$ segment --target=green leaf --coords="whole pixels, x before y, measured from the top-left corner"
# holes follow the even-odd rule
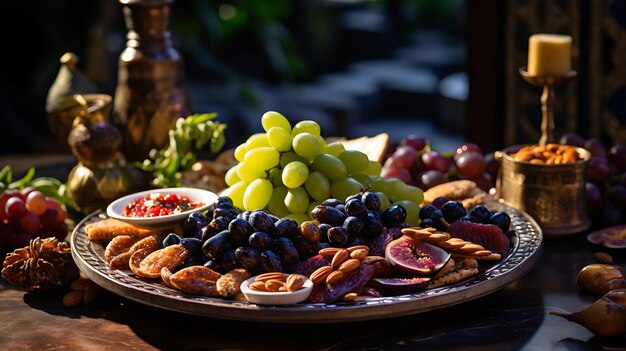
[[[35,174],[35,168],[31,167],[29,169],[24,177],[10,184],[9,183],[9,188],[12,189],[22,189],[28,185],[31,181],[33,178]]]
[[[0,170],[0,182],[6,184],[7,184],[11,183],[12,179],[12,170],[10,166],[8,165],[7,165]]]

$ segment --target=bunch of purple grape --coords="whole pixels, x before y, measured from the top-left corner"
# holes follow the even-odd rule
[[[594,226],[599,227],[612,226],[626,222],[626,144],[615,144],[608,149],[603,142],[596,138],[586,139],[575,133],[566,133],[560,138],[560,143],[585,148],[591,153],[586,175],[586,195],[587,209]]]

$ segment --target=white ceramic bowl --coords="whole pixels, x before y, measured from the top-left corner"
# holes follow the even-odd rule
[[[311,280],[304,276],[305,282],[302,288],[293,292],[266,292],[256,291],[249,288],[249,285],[255,281],[256,276],[255,276],[248,279],[241,284],[241,290],[243,294],[249,302],[262,305],[278,305],[295,304],[304,301],[310,296],[313,287],[313,283]]]
[[[174,223],[188,217],[191,212],[200,212],[210,208],[218,197],[215,193],[203,189],[179,187],[175,188],[154,189],[130,194],[113,201],[106,209],[107,215],[113,218],[129,223],[140,226],[148,227],[159,226]],[[124,216],[122,213],[125,206],[132,201],[151,193],[171,194],[175,194],[187,197],[191,200],[204,203],[204,205],[190,210],[174,214],[154,217],[134,217]]]

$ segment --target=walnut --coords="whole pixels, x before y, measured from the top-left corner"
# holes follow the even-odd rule
[[[3,263],[2,276],[7,282],[18,287],[26,289],[30,291],[51,289],[65,285],[79,276],[79,271],[71,256],[71,250],[68,244],[64,242],[59,242],[55,237],[45,238],[37,238],[31,240],[29,246],[16,249],[13,253],[8,253]]]

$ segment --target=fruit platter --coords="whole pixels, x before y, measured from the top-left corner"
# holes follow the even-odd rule
[[[394,167],[412,168],[407,160],[416,160],[419,152],[435,160],[439,156],[421,146],[402,146],[393,151],[384,165],[379,161],[383,154],[373,140],[357,143],[323,140],[319,126],[313,121],[302,121],[292,126],[280,113],[269,111],[260,119],[265,133],[253,134],[233,151],[237,164],[224,174],[226,188],[215,194],[199,198],[187,188],[154,189],[131,194],[113,202],[107,211],[99,210],[90,214],[77,224],[71,236],[72,255],[77,265],[88,278],[110,291],[133,300],[156,307],[192,314],[235,320],[312,323],[356,321],[394,317],[425,312],[465,302],[496,291],[527,273],[537,262],[542,252],[543,236],[539,225],[526,213],[495,200],[473,180],[461,179],[418,186],[412,179],[394,171]],[[465,159],[478,166],[471,176],[484,175],[486,162],[470,147],[459,152],[460,168],[466,171]],[[359,151],[362,144],[369,146],[367,152]],[[174,217],[176,221],[162,221],[161,218]]]
[[[462,303],[496,291],[522,276],[532,269],[541,256],[543,239],[540,228],[529,216],[524,213],[494,201],[486,204],[492,210],[505,211],[510,214],[513,229],[510,246],[506,255],[501,261],[481,268],[478,274],[469,279],[458,283],[416,293],[372,298],[359,301],[341,301],[334,303],[301,303],[285,305],[262,305],[241,301],[216,297],[206,297],[190,295],[155,282],[136,277],[132,271],[111,269],[103,259],[105,247],[88,239],[85,228],[88,224],[98,222],[108,218],[104,213],[100,212],[92,214],[79,224],[73,234],[71,244],[75,261],[84,274],[99,285],[117,294],[138,302],[165,309],[217,318],[252,321],[313,323],[324,322],[347,322],[395,317],[426,312]]]

